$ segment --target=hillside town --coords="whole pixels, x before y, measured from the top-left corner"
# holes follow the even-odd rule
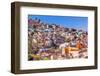
[[[29,61],[40,60],[60,60],[69,59],[84,58],[88,58],[88,50],[87,52],[88,46],[88,35],[87,31],[81,30],[82,29],[69,28],[68,26],[68,29],[66,24],[66,27],[64,27],[61,25],[52,23],[52,24],[41,22],[43,21],[37,18],[34,19],[28,19],[28,59]]]

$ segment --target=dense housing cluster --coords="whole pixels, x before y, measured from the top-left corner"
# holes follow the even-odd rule
[[[72,28],[66,28],[67,26],[66,24],[66,27],[61,26],[63,25],[52,24],[44,23],[39,19],[35,18],[36,19],[28,19],[28,60],[57,60],[61,59],[61,60],[65,59],[82,58],[88,58],[87,52],[88,44],[88,33],[85,31]]]

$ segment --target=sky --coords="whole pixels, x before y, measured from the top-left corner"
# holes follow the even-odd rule
[[[87,31],[88,25],[88,17],[84,17],[74,16],[59,16],[45,15],[28,15],[28,19],[33,19],[34,21],[35,18],[39,19],[44,23],[51,24],[55,24],[60,25],[64,27],[71,28],[75,28],[75,29]]]

